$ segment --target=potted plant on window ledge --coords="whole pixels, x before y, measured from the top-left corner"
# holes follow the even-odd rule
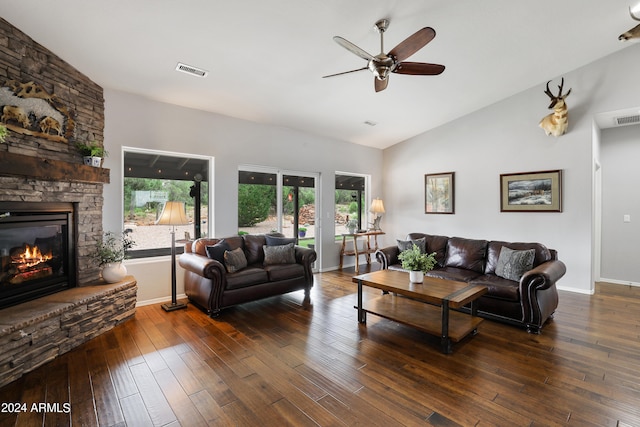
[[[412,248],[399,253],[398,258],[402,263],[402,269],[409,270],[410,276],[410,281],[413,283],[422,283],[424,279],[424,273],[432,270],[435,266],[437,262],[435,257],[436,253],[434,252],[430,254],[423,253],[417,245],[413,244]]]
[[[103,158],[108,157],[108,152],[101,146],[96,141],[92,141],[88,143],[84,143],[78,142],[76,146],[83,156],[85,166],[86,165],[96,167],[101,167]]]
[[[136,243],[129,237],[127,232],[123,232],[121,236],[117,236],[114,232],[105,232],[102,240],[98,242],[92,255],[99,263],[102,268],[102,276],[105,281],[109,283],[115,283],[121,281],[127,274],[127,269],[121,262],[127,258],[127,253]]]

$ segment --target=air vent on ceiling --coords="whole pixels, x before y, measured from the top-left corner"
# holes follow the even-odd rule
[[[208,71],[192,66],[181,63],[177,63],[176,70],[179,71],[196,76],[201,77],[206,77],[208,73]]]
[[[617,125],[626,125],[631,124],[640,123],[640,115],[635,115],[616,117],[615,120]]]

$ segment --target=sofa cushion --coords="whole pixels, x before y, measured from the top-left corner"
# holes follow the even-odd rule
[[[398,246],[399,252],[403,252],[412,248],[414,244],[419,247],[421,253],[426,253],[426,239],[424,238],[405,240],[397,240],[397,244]]]
[[[426,244],[425,253],[436,253],[436,259],[438,266],[443,267],[445,264],[447,244],[450,237],[438,235],[431,235],[420,233],[411,233],[406,237],[409,239],[414,239],[425,238]]]
[[[250,266],[234,273],[230,273],[226,275],[226,283],[227,281],[226,289],[230,290],[243,288],[258,284],[264,283],[268,281],[268,275],[266,271],[258,266]]]
[[[230,251],[229,250],[225,251],[224,256],[224,261],[225,267],[228,273],[234,273],[241,270],[245,268],[248,264],[244,251],[240,247]]]
[[[487,247],[487,241],[453,237],[449,239],[445,264],[446,267],[455,267],[470,270],[479,273],[483,273],[484,269],[485,254]]]
[[[264,256],[264,265],[283,264],[291,264],[296,262],[295,253],[294,243],[290,243],[285,245],[269,246],[265,245],[263,246]]]
[[[264,256],[263,247],[266,243],[265,235],[243,235],[245,253],[247,260],[248,264],[261,264],[264,260]]]
[[[505,246],[503,246],[500,253],[496,267],[496,275],[503,278],[519,282],[524,273],[532,269],[535,255],[535,249],[522,250],[520,251],[513,250]]]
[[[482,285],[488,287],[488,292],[483,297],[495,298],[508,301],[516,302],[520,302],[519,283],[490,274],[486,274],[477,277],[469,282],[470,284],[477,285]]]
[[[286,245],[290,243],[296,244],[296,239],[294,238],[290,238],[266,234],[265,237],[266,245],[269,246],[273,246]]]
[[[278,281],[297,278],[304,277],[304,269],[303,265],[294,263],[295,264],[285,264],[269,265],[263,268],[268,275],[269,280],[273,282]]]
[[[231,249],[230,245],[223,239],[214,245],[208,245],[205,247],[207,256],[212,259],[224,264],[224,252]]]
[[[535,249],[535,254],[533,268],[545,262],[552,260],[553,258],[551,251],[544,245],[539,243],[508,242],[498,241],[492,241],[488,243],[487,254],[487,260],[485,270],[485,274],[495,274],[495,269],[497,264],[501,249],[504,246],[514,250],[518,250]]]
[[[463,282],[468,282],[479,276],[480,274],[474,271],[468,270],[463,268],[451,267],[445,267],[441,268],[437,268],[424,274],[428,277],[432,277],[456,281]]]

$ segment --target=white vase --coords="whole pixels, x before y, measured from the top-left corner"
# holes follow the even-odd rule
[[[409,273],[410,277],[410,281],[413,283],[423,283],[424,277],[424,273],[421,271],[410,271]]]
[[[127,269],[122,263],[118,262],[119,263],[108,263],[103,266],[102,272],[102,276],[104,280],[108,283],[115,283],[121,281],[126,277],[127,273]]]

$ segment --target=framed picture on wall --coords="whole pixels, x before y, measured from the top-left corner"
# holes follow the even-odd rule
[[[448,173],[430,174],[425,174],[425,214],[453,214],[455,213],[454,172],[446,172]]]
[[[562,212],[562,170],[552,170],[548,171],[505,174],[500,174],[501,212]]]

